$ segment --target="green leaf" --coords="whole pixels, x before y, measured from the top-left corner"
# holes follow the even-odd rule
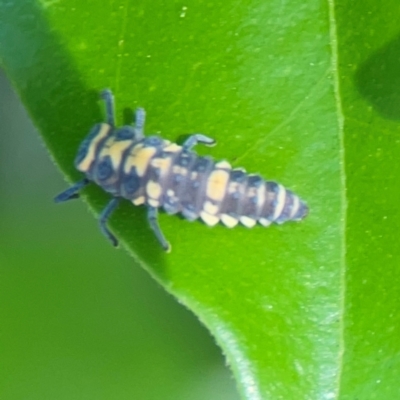
[[[306,199],[311,211],[304,223],[262,228],[229,230],[221,226],[212,228],[161,214],[160,223],[172,246],[172,254],[164,254],[147,226],[143,209],[125,203],[112,218],[111,226],[136,259],[208,327],[221,346],[238,381],[240,391],[247,399],[335,399],[340,398],[385,399],[398,397],[400,335],[398,249],[395,244],[400,218],[397,186],[399,145],[399,62],[398,4],[382,8],[370,0],[362,4],[309,1],[254,0],[251,4],[230,1],[219,4],[199,0],[186,2],[115,1],[109,4],[73,1],[0,1],[0,58],[57,163],[72,181],[81,177],[71,164],[79,144],[93,124],[104,119],[98,99],[99,90],[110,86],[116,97],[119,124],[128,119],[135,106],[147,108],[147,132],[158,132],[171,141],[189,132],[202,132],[218,140],[218,146],[210,150],[198,146],[199,153],[232,160],[232,164],[280,182]],[[86,191],[89,204],[97,212],[106,204],[108,196],[95,186]]]
[[[353,4],[349,7],[338,7],[337,20],[339,54],[339,71],[343,112],[345,116],[344,137],[347,207],[345,246],[346,255],[343,341],[345,345],[341,371],[341,392],[344,399],[392,399],[400,397],[400,390],[397,381],[400,370],[400,300],[399,296],[400,282],[400,249],[397,238],[400,225],[400,212],[398,207],[400,196],[398,181],[400,170],[398,159],[400,152],[400,74],[400,34],[397,22],[400,17],[400,7],[398,2],[389,2],[383,7],[371,0],[360,4]]]

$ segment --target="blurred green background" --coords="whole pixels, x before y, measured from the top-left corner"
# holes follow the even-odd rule
[[[27,399],[115,399],[234,400],[238,399],[234,381],[215,342],[193,315],[181,306],[141,269],[124,250],[115,250],[100,234],[97,223],[84,204],[79,200],[56,206],[51,198],[67,187],[61,174],[51,161],[27,115],[4,74],[0,71],[0,345],[0,398],[10,400]]]

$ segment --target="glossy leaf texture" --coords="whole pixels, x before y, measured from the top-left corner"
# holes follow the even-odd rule
[[[1,1],[0,6],[0,59],[42,135],[54,159],[72,182],[81,178],[71,165],[79,144],[92,125],[104,119],[98,91],[108,86],[116,94],[118,123],[129,122],[133,109],[140,105],[147,110],[146,131],[173,140],[192,132],[202,132],[218,140],[216,148],[198,147],[198,152],[222,159],[279,182],[298,193],[310,206],[310,215],[305,221],[267,228],[214,228],[161,214],[160,223],[172,246],[172,253],[164,254],[147,226],[143,208],[124,203],[113,217],[110,225],[137,261],[194,313],[212,332],[227,358],[244,399],[385,399],[399,397],[397,378],[400,371],[399,254],[396,235],[400,224],[398,179],[400,140],[399,29],[400,7],[393,2],[382,8],[374,2],[270,0],[212,2],[204,1],[112,1],[108,2],[54,1]],[[100,188],[92,187],[85,192],[88,203],[98,214],[109,198]]]

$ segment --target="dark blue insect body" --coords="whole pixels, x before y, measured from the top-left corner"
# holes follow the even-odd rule
[[[242,169],[233,169],[227,161],[216,162],[210,157],[199,156],[191,149],[198,143],[209,145],[215,144],[214,140],[202,134],[193,134],[181,146],[157,136],[144,136],[145,111],[139,108],[135,115],[135,124],[131,126],[115,127],[114,107],[113,96],[110,90],[103,90],[102,96],[106,104],[107,122],[95,125],[81,145],[75,160],[75,167],[86,175],[86,177],[56,197],[55,201],[60,202],[78,197],[78,191],[92,181],[114,196],[100,215],[100,228],[113,244],[117,246],[117,240],[107,227],[106,222],[121,198],[129,199],[134,205],[146,204],[148,219],[151,227],[164,250],[170,250],[170,246],[160,229],[157,218],[158,207],[163,207],[168,214],[182,213],[187,220],[194,220],[200,217],[207,225],[212,226],[220,222],[231,228],[240,223],[251,228],[258,222],[264,226],[289,220],[300,220],[307,215],[308,208],[296,195],[279,184],[271,181],[265,181],[261,176],[247,173]]]

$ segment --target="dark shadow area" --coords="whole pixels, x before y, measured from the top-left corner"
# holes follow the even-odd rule
[[[400,34],[399,36],[377,51],[358,68],[355,75],[355,80],[356,86],[359,92],[374,108],[380,114],[385,118],[393,120],[400,120]]]
[[[71,57],[65,49],[61,39],[54,34],[54,30],[48,24],[42,13],[43,11],[32,2],[16,2],[1,6],[0,22],[2,26],[0,33],[0,54],[5,71],[13,83],[52,154],[63,171],[74,181],[82,179],[81,174],[73,168],[73,161],[79,145],[94,124],[104,120],[99,94],[102,88],[87,88],[75,66],[71,62]],[[116,230],[117,236],[123,236],[137,253],[163,280],[167,278],[163,262],[165,255],[161,247],[154,246],[154,236],[147,224],[143,227],[145,211],[142,207],[136,208],[126,203],[111,219],[110,226]],[[87,191],[90,204],[99,212],[107,204],[110,196],[92,184]],[[116,115],[123,113],[123,107],[116,98]],[[62,213],[66,205],[57,205]],[[54,200],[49,197],[49,206]]]
[[[176,137],[174,141],[178,144],[182,146],[182,144],[192,135],[189,133],[187,134],[182,134]],[[192,149],[195,151],[197,146],[196,146]]]
[[[123,109],[123,116],[122,114],[123,121],[123,125],[131,125],[134,121],[134,115],[135,111],[131,108],[129,107],[127,107]],[[117,112],[116,118],[117,122],[119,120],[119,116]],[[118,108],[118,104],[116,104],[116,108]]]

